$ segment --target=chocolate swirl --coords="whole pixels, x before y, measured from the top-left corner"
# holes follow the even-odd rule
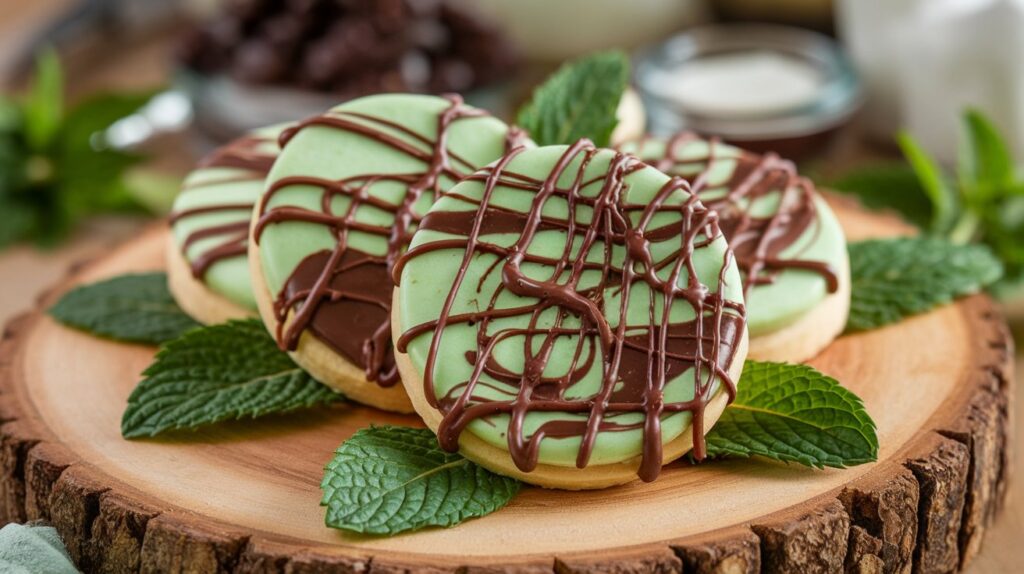
[[[477,167],[447,148],[450,127],[462,119],[486,116],[486,112],[463,105],[460,96],[448,95],[449,106],[437,117],[437,137],[432,140],[400,124],[387,119],[353,111],[336,110],[304,121],[283,133],[280,140],[283,148],[301,130],[311,126],[326,127],[351,133],[373,140],[420,162],[423,170],[413,173],[367,173],[339,180],[307,176],[284,177],[274,182],[265,192],[254,234],[257,243],[267,226],[283,222],[306,222],[327,226],[336,240],[335,248],[310,254],[293,271],[274,301],[274,311],[278,324],[276,336],[281,349],[294,350],[302,333],[307,331],[363,369],[367,379],[385,387],[392,386],[399,381],[390,338],[391,269],[409,241],[421,217],[416,206],[424,194],[434,198]],[[268,202],[280,191],[295,185],[312,186],[321,190],[319,211],[294,206],[279,206],[267,209]],[[367,253],[352,245],[349,236],[353,231],[386,239],[387,250],[383,256]],[[394,203],[371,194],[372,187],[383,182],[400,183],[406,190],[400,202]],[[391,215],[391,224],[375,224],[360,220],[357,215],[366,206]],[[344,213],[335,214],[330,206],[339,195],[348,199]],[[521,137],[519,130],[509,130],[510,145]]]
[[[202,280],[210,268],[217,262],[233,257],[246,255],[247,251],[249,220],[255,201],[214,204],[174,211],[169,217],[171,226],[184,219],[206,214],[225,212],[237,212],[239,216],[237,221],[195,230],[186,236],[180,247],[182,254],[187,256],[188,250],[197,242],[210,238],[219,238],[219,242],[201,252],[189,262],[192,274],[197,279]],[[250,135],[237,139],[207,155],[198,163],[198,169],[228,168],[240,171],[184,187],[183,192],[196,191],[234,182],[263,182],[276,158],[276,153],[266,151],[274,139],[257,135]]]
[[[668,174],[682,176],[690,182],[692,190],[707,207],[718,213],[721,227],[733,250],[743,276],[743,283],[747,293],[757,286],[773,283],[781,272],[787,269],[804,269],[818,274],[825,280],[829,293],[838,290],[838,275],[831,263],[802,259],[799,253],[785,258],[782,254],[803,236],[809,228],[817,232],[818,216],[815,201],[817,194],[812,183],[799,175],[791,162],[773,154],[759,155],[727,146],[714,138],[707,141],[707,153],[701,156],[686,153],[689,144],[704,143],[699,135],[683,131],[665,142],[664,154],[652,156],[644,152],[650,140],[641,140],[632,144],[636,149],[630,149],[650,165]],[[752,205],[772,193],[780,193],[779,207],[767,215],[754,215]],[[735,160],[736,164],[727,180],[721,185],[711,184],[712,173],[719,162]],[[720,149],[734,150],[737,154],[722,157],[715,154]]]
[[[441,447],[455,452],[461,434],[474,419],[498,424],[495,417],[508,415],[507,446],[515,465],[526,473],[538,465],[541,441],[547,438],[581,438],[575,465],[587,467],[599,433],[641,429],[643,442],[639,477],[646,481],[655,480],[662,466],[662,419],[676,413],[691,412],[695,457],[704,457],[703,412],[721,383],[731,400],[736,390],[728,371],[744,332],[744,305],[727,299],[722,292],[733,257],[725,247],[716,290],[700,282],[693,254],[721,237],[717,216],[700,204],[683,178],[668,179],[650,202],[629,203],[627,176],[648,167],[629,154],[598,149],[585,139],[567,148],[547,178],[537,179],[509,171],[509,164],[523,151],[521,147],[466,179],[483,184],[480,198],[451,190],[448,197],[477,207],[470,211],[431,210],[419,227],[455,236],[414,246],[399,261],[394,271],[396,279],[409,261],[434,251],[453,250],[465,252],[438,318],[409,328],[395,344],[403,353],[414,339],[431,334],[423,375],[425,399],[444,416],[437,431]],[[464,355],[472,375],[439,396],[434,376],[445,331],[455,325],[475,329],[475,348]],[[559,256],[544,256],[534,243],[545,232],[564,232],[566,240]],[[527,213],[505,207],[493,197],[513,191],[534,194]],[[693,397],[677,403],[666,398],[667,385],[690,384],[676,378],[692,370]],[[502,345],[519,345],[523,339],[523,367],[502,364],[495,349]],[[580,398],[573,387],[596,368],[601,375],[598,391]],[[529,413],[568,413],[568,418],[546,421],[528,437],[526,420]],[[584,172],[599,153],[612,155],[605,173],[585,180]],[[453,312],[460,289],[472,290],[479,309]],[[571,342],[556,353],[572,359],[566,372],[554,375],[549,368],[556,346]],[[629,324],[627,311],[647,294],[646,322]],[[478,280],[468,269],[483,256],[496,259]],[[693,309],[694,320],[672,321],[682,303]],[[501,273],[493,295],[480,291],[491,273]],[[487,236],[513,233],[519,237],[511,245],[494,243]],[[539,264],[551,273],[546,279],[537,279]],[[509,302],[506,292],[520,296]]]

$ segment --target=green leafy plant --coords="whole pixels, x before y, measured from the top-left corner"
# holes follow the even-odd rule
[[[983,243],[1001,261],[1005,270],[1004,278],[992,286],[999,292],[1024,283],[1024,171],[1016,168],[1005,142],[994,125],[978,110],[968,110],[963,114],[961,139],[955,174],[945,172],[914,138],[902,132],[897,139],[907,164],[871,167],[853,172],[832,183],[833,188],[858,196],[867,207],[893,209],[929,235],[945,238],[956,244]]]
[[[598,146],[606,146],[617,123],[616,110],[629,81],[630,69],[628,56],[619,50],[591,55],[563,66],[535,90],[531,99],[518,113],[517,124],[526,130],[538,145],[571,144],[582,138],[589,138]]]
[[[390,535],[431,526],[446,527],[496,511],[506,505],[519,491],[521,484],[513,479],[497,475],[456,454],[441,450],[433,433],[427,429],[381,426],[360,430],[340,447],[324,471],[322,505],[327,507],[326,524],[331,527],[363,533]],[[834,380],[808,366],[750,361],[746,362],[736,398],[707,436],[708,454],[715,458],[756,456],[773,460],[797,463],[817,468],[853,466],[877,460],[878,442],[875,426],[861,400]]]
[[[171,340],[200,325],[180,309],[169,292],[166,273],[145,273],[124,275],[87,285],[77,287],[65,294],[49,311],[50,315],[63,324],[103,337],[123,341],[150,344],[158,344]]]
[[[322,505],[327,507],[326,524],[331,527],[365,533],[390,535],[431,526],[449,527],[468,519],[488,514],[505,506],[520,490],[520,482],[495,474],[458,455],[441,450],[431,430],[388,426],[378,426],[358,431],[338,448],[333,459],[328,463],[321,486],[323,491]]]
[[[861,400],[833,379],[808,366],[766,362],[746,361],[735,401],[726,408],[718,422],[706,436],[708,455],[714,457],[745,457],[756,456],[781,461],[798,463],[816,468],[853,466],[877,460],[878,440],[874,423],[866,411]]]
[[[864,206],[870,209],[895,211],[910,223],[922,229],[928,229],[932,216],[932,205],[913,169],[907,163],[885,163],[860,168],[845,174],[840,178],[829,183],[829,188],[846,193],[856,195]]]
[[[45,51],[38,57],[34,80],[25,98],[18,100],[0,95],[0,213],[4,214],[0,228],[0,248],[19,241],[30,241],[42,246],[53,246],[65,237],[82,217],[101,212],[131,210],[139,208],[122,176],[142,159],[139,155],[125,153],[98,145],[96,135],[114,122],[138,109],[150,98],[151,94],[106,94],[94,96],[71,108],[65,106],[63,96],[63,76],[57,56],[51,51]]]
[[[923,312],[951,301],[956,297],[975,293],[996,282],[1002,275],[1002,265],[987,246],[982,244],[958,245],[941,238],[927,236],[915,238],[879,239],[851,243],[848,247],[850,255],[852,289],[850,313],[847,325],[847,331],[868,330],[899,321],[903,317]]]
[[[170,430],[191,429],[227,420],[236,420],[323,406],[344,399],[341,395],[319,383],[298,367],[275,343],[259,320],[244,320],[195,329],[164,345],[144,374],[145,378],[132,392],[122,419],[122,435],[127,438],[154,436]]]

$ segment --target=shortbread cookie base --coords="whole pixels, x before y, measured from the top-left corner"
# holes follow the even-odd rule
[[[638,479],[637,474],[641,460],[639,456],[629,460],[613,464],[590,465],[582,469],[548,464],[538,464],[532,472],[524,472],[517,467],[506,450],[494,446],[466,431],[459,437],[460,455],[496,473],[546,488],[569,490],[583,490],[600,489],[628,483]],[[429,404],[425,396],[423,381],[407,354],[396,351],[395,358],[403,384],[414,408],[430,429],[436,433],[443,417],[440,412]],[[693,446],[692,427],[688,425],[679,436],[663,445],[663,465],[673,462],[691,450]],[[705,435],[718,420],[728,403],[728,395],[720,389],[704,409]],[[745,331],[735,352],[729,374],[733,381],[739,381],[748,347],[747,335]],[[392,307],[392,336],[396,341],[401,334],[398,300],[398,290],[396,287]]]
[[[835,293],[828,294],[824,300],[795,322],[779,330],[750,338],[749,358],[753,360],[801,363],[816,356],[844,331],[849,312],[851,292],[849,261],[845,253],[843,259],[837,269],[838,288]]]
[[[414,409],[402,385],[398,384],[388,387],[382,387],[374,382],[368,381],[363,370],[335,351],[307,331],[300,336],[296,350],[288,352],[295,362],[314,378],[344,394],[348,398],[356,402],[388,411],[402,413],[412,413]],[[254,294],[263,322],[272,336],[276,335],[279,325],[274,312],[273,298],[265,282],[256,241],[249,240],[249,260]],[[293,317],[289,313],[288,322]]]
[[[617,124],[610,137],[611,146],[616,146],[626,142],[641,138],[646,132],[646,112],[639,94],[631,88],[627,88],[621,98],[616,111]]]
[[[169,290],[180,308],[198,322],[208,325],[223,323],[229,320],[257,317],[256,312],[245,308],[215,292],[193,276],[190,265],[179,249],[172,233],[168,233],[166,243],[166,264]]]

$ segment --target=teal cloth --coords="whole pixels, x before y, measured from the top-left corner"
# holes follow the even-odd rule
[[[9,524],[0,529],[0,572],[7,574],[78,574],[57,532],[52,526]]]

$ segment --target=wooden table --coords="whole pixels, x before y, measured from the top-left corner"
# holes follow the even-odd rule
[[[26,246],[19,246],[0,252],[0,275],[7,283],[0,293],[0,323],[4,322],[14,314],[29,307],[39,292],[62,277],[71,264],[103,253],[113,244],[136,233],[144,223],[140,220],[104,218],[89,222],[81,228],[66,246],[50,252],[41,252]],[[1024,546],[1020,543],[1024,530],[1024,499],[1019,481],[1011,489],[1009,502],[997,524],[987,535],[984,548],[967,571],[973,574],[1020,572],[1024,559]],[[109,87],[122,89],[148,87],[165,79],[168,72],[166,46],[159,44],[144,49],[121,54],[116,64],[84,77],[72,77],[73,89],[77,91]],[[31,32],[44,24],[48,18],[70,4],[69,0],[36,0],[32,2],[0,2],[0,73],[7,69],[19,47],[31,37]],[[1013,408],[1018,422],[1024,417],[1024,401],[1018,401]],[[1024,425],[1017,424],[1015,445],[1024,443]],[[1014,465],[1014,477],[1022,475],[1022,458],[1017,456]],[[851,155],[849,143],[840,151],[844,164]],[[1024,354],[1018,354],[1017,372],[1024,372]],[[1024,323],[1018,316],[1016,330],[1024,333]]]

